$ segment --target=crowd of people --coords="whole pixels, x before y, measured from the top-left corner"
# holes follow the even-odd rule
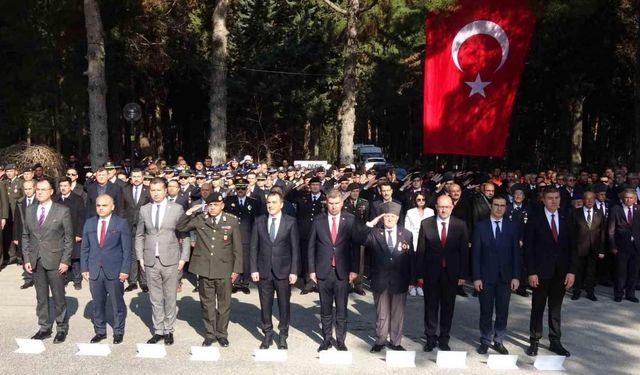
[[[412,170],[400,179],[393,168],[359,170],[352,166],[291,165],[284,159],[278,167],[256,162],[247,156],[215,166],[209,156],[190,165],[180,156],[174,164],[149,157],[134,165],[127,159],[86,172],[72,157],[63,176],[50,179],[39,164],[18,170],[13,163],[0,167],[0,215],[2,230],[2,268],[15,263],[24,269],[21,290],[35,286],[39,329],[33,339],[50,338],[53,327],[47,303],[50,292],[55,305],[56,343],[64,342],[68,329],[64,288],[70,283],[78,290],[88,283],[93,300],[94,343],[107,339],[105,309],[108,298],[114,311],[113,343],[123,342],[127,309],[122,295],[138,289],[150,295],[154,332],[148,342],[172,344],[177,310],[176,301],[187,279],[199,294],[206,334],[202,345],[229,346],[228,331],[232,293],[251,293],[254,283],[259,294],[263,339],[259,348],[287,349],[292,287],[298,287],[301,294],[319,293],[323,341],[317,350],[345,350],[348,293],[364,295],[371,290],[376,310],[376,341],[370,351],[400,350],[407,297],[424,298],[425,351],[448,350],[456,296],[479,299],[480,346],[476,350],[483,355],[491,348],[501,354],[509,353],[504,344],[511,293],[531,299],[529,356],[537,355],[545,309],[548,304],[550,351],[569,357],[561,342],[561,307],[567,290],[573,300],[580,300],[583,290],[590,301],[598,301],[594,286],[613,287],[615,302],[639,302],[634,290],[638,289],[640,220],[636,220],[640,176],[623,168],[606,168],[603,173],[582,171],[577,175],[550,170],[533,173],[496,169],[489,173],[466,171],[444,172]],[[278,335],[271,324],[274,295],[279,305]]]

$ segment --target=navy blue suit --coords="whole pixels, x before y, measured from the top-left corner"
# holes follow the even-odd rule
[[[106,335],[106,316],[105,312],[107,297],[111,300],[113,310],[114,322],[113,327],[114,335],[124,335],[126,313],[127,309],[123,299],[124,289],[123,284],[119,279],[120,273],[129,274],[131,263],[131,233],[127,220],[112,213],[108,225],[103,246],[98,243],[100,234],[98,224],[100,218],[96,216],[89,218],[85,223],[83,231],[81,249],[81,272],[89,272],[90,284],[90,289],[93,301],[93,323],[96,334]]]
[[[477,223],[473,231],[472,250],[472,273],[474,281],[482,281],[483,287],[479,294],[480,312],[479,326],[481,334],[480,342],[490,346],[492,342],[503,343],[506,332],[510,298],[510,280],[519,278],[521,269],[521,253],[519,245],[519,231],[518,224],[504,218],[496,220],[490,217]],[[499,221],[500,234],[496,235],[494,228],[494,221]],[[494,305],[496,314],[495,327],[492,324]]]

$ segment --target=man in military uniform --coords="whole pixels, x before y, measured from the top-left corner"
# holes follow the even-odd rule
[[[18,177],[15,164],[7,164],[5,167],[5,172],[6,178],[3,182],[5,183],[8,196],[9,208],[9,216],[6,224],[4,228],[4,234],[3,239],[5,248],[8,249],[8,263],[10,264],[17,263],[18,260],[17,255],[16,246],[12,241],[13,227],[16,219],[16,209],[17,201],[24,195],[23,190],[23,180]]]
[[[528,217],[531,213],[531,207],[525,200],[525,186],[518,184],[514,184],[511,188],[511,193],[513,197],[513,203],[508,204],[507,211],[505,215],[506,219],[517,224],[520,247],[522,247],[522,242],[524,234],[524,229],[528,219]],[[530,295],[527,291],[528,279],[528,275],[525,268],[524,262],[521,262],[521,276],[519,286],[515,293],[523,297],[527,297]]]
[[[251,197],[247,196],[247,191],[248,181],[245,179],[240,179],[235,182],[235,187],[236,195],[228,196],[224,199],[225,204],[224,211],[237,217],[239,222],[242,240],[243,254],[243,261],[244,267],[242,275],[237,279],[232,288],[232,293],[236,293],[239,290],[246,294],[250,294],[249,285],[250,280],[249,259],[249,248],[251,240],[251,235],[254,222],[256,217],[260,215],[261,209],[259,201]]]
[[[359,197],[360,191],[360,185],[357,183],[352,183],[348,185],[349,196],[344,201],[343,210],[354,215],[361,224],[365,225],[370,215],[370,206],[367,200]],[[353,284],[350,288],[349,292],[354,292],[360,295],[366,295],[363,286],[363,277],[365,270],[365,247],[360,245],[360,261],[358,277],[354,280]]]
[[[190,271],[200,276],[198,281],[203,321],[206,329],[206,336],[202,346],[209,346],[217,340],[221,347],[225,347],[229,345],[227,328],[229,323],[231,300],[231,290],[232,284],[243,270],[243,258],[240,225],[236,217],[223,211],[225,205],[222,195],[213,191],[206,199],[207,207],[207,213],[202,213],[199,206],[193,207],[183,214],[178,223],[176,229],[183,232],[196,231],[198,238],[190,262]]]

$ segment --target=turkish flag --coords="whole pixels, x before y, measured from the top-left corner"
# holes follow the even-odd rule
[[[424,84],[423,153],[428,154],[453,154],[501,157],[504,152],[512,106],[517,92],[524,63],[535,24],[535,16],[525,0],[461,0],[455,12],[429,13],[426,19],[426,50]]]

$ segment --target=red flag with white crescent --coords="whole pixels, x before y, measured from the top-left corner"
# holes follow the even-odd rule
[[[535,16],[525,0],[461,0],[455,11],[440,13],[428,13],[426,20],[426,45],[424,85],[423,150],[424,154],[453,154],[502,157],[504,151],[512,108],[535,24]]]

